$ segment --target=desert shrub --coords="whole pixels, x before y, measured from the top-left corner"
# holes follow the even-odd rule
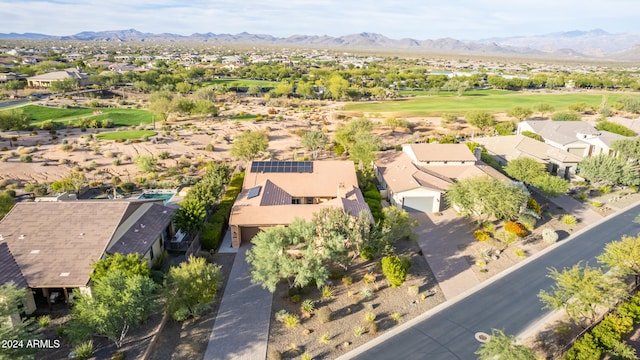
[[[532,231],[535,227],[537,220],[534,216],[530,214],[523,213],[519,215],[518,222],[522,224],[527,230]]]
[[[332,287],[324,285],[321,289],[321,295],[323,299],[329,299],[335,296],[335,291]]]
[[[24,163],[31,163],[33,161],[31,156],[25,154],[20,156],[20,161]]]
[[[482,224],[482,229],[487,232],[491,234],[495,233],[495,226],[493,223],[489,222],[486,222]]]
[[[367,323],[372,323],[374,322],[376,318],[376,314],[373,312],[369,311],[365,313],[364,317],[364,321]]]
[[[556,121],[579,121],[580,119],[580,115],[574,112],[557,112],[553,114],[552,113],[551,120]]]
[[[366,329],[364,326],[360,325],[359,325],[355,327],[354,327],[353,331],[355,336],[358,337],[359,337],[365,333],[366,333]]]
[[[402,315],[401,314],[396,312],[397,313],[392,313],[389,317],[397,323],[400,323],[402,319]]]
[[[330,342],[331,338],[331,336],[329,334],[325,333],[318,339],[318,343],[319,342],[323,344],[328,344]]]
[[[566,354],[566,358],[569,359],[583,360],[600,359],[602,356],[602,351],[599,347],[593,336],[589,332],[581,338],[576,341]]]
[[[93,340],[89,340],[76,345],[73,349],[77,359],[88,359],[92,357],[93,355]]]
[[[205,150],[211,152],[215,151],[214,150],[214,145],[212,144],[208,144],[205,146]]]
[[[544,138],[541,136],[533,132],[529,131],[523,131],[521,134],[521,135],[537,140],[541,142],[544,142]]]
[[[611,191],[611,187],[607,185],[603,185],[598,188],[598,191],[603,194],[609,194]]]
[[[288,314],[288,315],[284,317],[283,322],[286,328],[294,328],[298,326],[299,326],[300,322],[299,318],[297,315],[293,314]]]
[[[331,308],[327,306],[322,306],[324,307],[319,308],[317,312],[318,320],[322,323],[327,323],[331,321],[332,313],[332,312]]]
[[[526,236],[528,232],[526,228],[521,224],[517,222],[510,221],[505,224],[504,229],[506,231],[520,238]]]
[[[167,151],[163,151],[158,154],[158,158],[164,160],[170,158],[170,153]]]
[[[521,258],[526,257],[526,253],[523,249],[519,248],[515,250],[514,253],[516,256],[521,257]]]
[[[545,242],[552,244],[556,242],[557,242],[559,236],[557,232],[551,229],[547,228],[544,228],[542,232],[542,237]]]
[[[301,296],[302,295],[296,294],[289,296],[289,301],[294,304],[296,304],[300,302],[301,300]]]
[[[365,300],[369,300],[373,298],[374,297],[374,293],[372,289],[368,287],[365,287],[361,289],[360,294],[361,294],[363,299]]]
[[[563,215],[561,219],[561,222],[567,225],[576,225],[577,223],[577,219],[575,216],[568,214],[564,215]]]
[[[371,273],[368,273],[363,276],[363,280],[366,284],[370,284],[375,282],[376,280],[376,275]]]
[[[120,352],[120,351],[113,354],[110,359],[113,360],[125,360],[126,356],[126,353],[124,352]]]
[[[315,309],[315,305],[312,299],[305,299],[300,306],[301,312],[306,313],[312,313]]]
[[[373,260],[375,252],[375,250],[373,247],[369,246],[364,246],[360,253],[360,256],[363,260],[368,261]]]
[[[406,279],[407,273],[410,266],[410,262],[407,258],[402,258],[396,255],[390,255],[382,258],[381,263],[382,271],[385,276],[391,287],[397,287],[403,284]]]
[[[49,315],[44,315],[39,317],[38,316],[37,321],[38,323],[41,328],[45,328],[49,327],[51,319]]]
[[[337,156],[341,156],[345,151],[344,147],[342,145],[338,144],[335,144],[333,148],[335,153]]]
[[[539,204],[534,198],[530,197],[527,201],[527,209],[529,209],[533,211],[539,215],[540,217],[541,213],[541,209]]]
[[[606,131],[624,136],[630,137],[635,135],[634,131],[622,125],[613,122],[605,121],[601,121],[596,124],[596,129]]]
[[[213,249],[217,249],[220,243],[221,238],[222,234],[222,227],[219,223],[206,222],[203,226],[200,237],[202,244],[203,249],[207,249],[209,250]]]
[[[476,240],[483,242],[486,241],[490,238],[490,234],[484,230],[478,229],[473,232],[473,236],[477,239]]]
[[[348,287],[348,286],[352,285],[353,281],[353,278],[350,276],[346,276],[342,277],[342,281],[341,279],[343,285]]]

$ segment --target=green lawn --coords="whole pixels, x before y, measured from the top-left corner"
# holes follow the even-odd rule
[[[525,94],[514,92],[483,92],[469,92],[460,97],[451,95],[423,96],[409,99],[374,102],[352,103],[345,106],[345,111],[376,112],[391,112],[400,113],[405,116],[438,116],[444,113],[452,113],[460,115],[472,110],[483,110],[491,112],[505,112],[517,106],[532,108],[539,103],[545,103],[554,107],[556,111],[567,109],[569,105],[580,102],[584,102],[590,105],[600,106],[604,94],[608,95],[608,104],[612,104],[625,95],[618,93],[557,94]],[[640,96],[633,95],[636,99]]]
[[[47,107],[35,105],[29,105],[20,108],[30,119],[30,123],[36,125],[47,120],[52,120],[65,123],[70,122],[72,123],[79,120],[84,117],[98,120],[107,119],[111,119],[115,126],[135,126],[152,122],[153,113],[143,110],[116,108],[102,108],[98,109],[90,108],[67,108],[69,109]],[[97,111],[101,111],[101,114],[93,115]]]
[[[225,84],[231,86],[244,87],[248,87],[252,85],[257,85],[263,87],[275,87],[278,83],[278,82],[263,80],[242,79],[238,78],[224,78],[222,79],[216,79],[209,81],[204,82],[201,84],[208,85]]]
[[[132,130],[128,131],[117,131],[98,134],[96,138],[103,140],[113,140],[124,139],[122,140],[131,139],[137,139],[142,138],[146,136],[152,136],[156,135],[156,132],[148,130]]]

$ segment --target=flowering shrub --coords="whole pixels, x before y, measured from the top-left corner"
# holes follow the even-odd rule
[[[527,202],[527,209],[533,210],[536,214],[537,213],[539,217],[541,214],[541,209],[538,203],[535,199],[530,197]]]
[[[487,241],[490,237],[489,233],[483,230],[477,229],[479,230],[474,231],[474,233],[473,234],[476,239],[477,240],[482,242]]]
[[[527,230],[522,224],[515,222],[510,221],[505,224],[504,229],[504,230],[517,236],[521,238],[527,235],[528,231]]]

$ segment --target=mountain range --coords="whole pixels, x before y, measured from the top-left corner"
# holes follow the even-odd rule
[[[450,38],[418,40],[409,38],[393,39],[380,34],[367,32],[336,37],[325,35],[294,35],[287,37],[277,37],[270,35],[242,33],[236,34],[195,33],[189,36],[167,33],[158,34],[141,32],[134,29],[103,31],[98,32],[86,31],[66,36],[55,36],[35,33],[9,34],[0,33],[0,39],[29,40],[53,40],[119,42],[201,42],[219,45],[285,46],[336,49],[381,50],[397,50],[409,52],[452,54],[522,56],[574,59],[592,59],[626,61],[640,61],[640,34],[626,33],[611,33],[601,30],[559,32],[540,35],[526,36],[501,37],[466,41]]]

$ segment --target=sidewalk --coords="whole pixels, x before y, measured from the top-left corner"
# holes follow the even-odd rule
[[[418,220],[419,226],[413,229],[418,236],[418,243],[446,299],[449,300],[480,283],[466,259],[460,255],[459,247],[466,245],[473,237],[467,218],[457,216],[451,211],[445,211],[441,216],[423,213],[411,213],[412,218]]]
[[[548,198],[549,201],[553,203],[557,206],[563,208],[566,213],[574,215],[581,223],[585,223],[588,225],[600,220],[604,217],[598,213],[590,208],[589,205],[582,203],[579,201],[568,195],[563,195],[556,198]]]
[[[204,357],[205,360],[247,359],[245,360],[265,359],[267,354],[267,345],[273,295],[259,285],[252,284],[250,280],[250,266],[246,261],[246,252],[251,244],[243,244],[236,255],[230,275]]]

